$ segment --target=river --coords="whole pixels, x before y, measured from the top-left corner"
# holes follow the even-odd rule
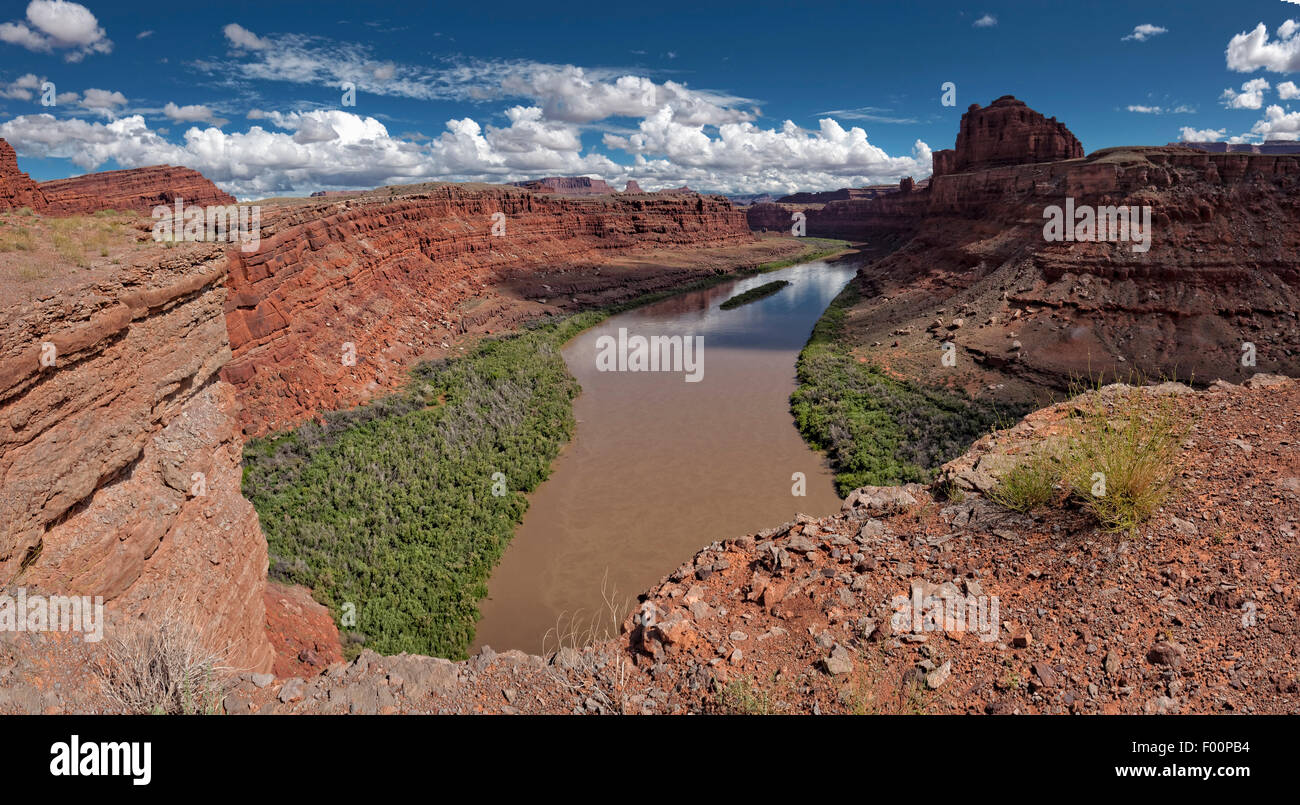
[[[536,653],[557,648],[557,634],[583,638],[593,626],[609,635],[635,604],[635,597],[713,541],[748,534],[790,520],[798,511],[820,517],[840,509],[825,459],[803,443],[789,410],[797,356],[827,305],[853,276],[855,265],[816,261],[683,294],[618,315],[579,335],[563,348],[563,358],[583,389],[574,404],[576,435],[554,463],[552,474],[532,495],[528,512],[489,582],[474,645]],[[596,361],[622,329],[629,336],[703,336],[697,382],[689,382],[687,371],[600,371]],[[792,283],[776,294],[728,311],[718,307],[731,296],[777,279]],[[795,496],[794,473],[804,473],[804,496]]]

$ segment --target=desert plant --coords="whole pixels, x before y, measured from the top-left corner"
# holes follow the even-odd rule
[[[1057,483],[1063,478],[1064,470],[1061,460],[1053,451],[1040,449],[1018,463],[999,478],[998,483],[988,492],[987,497],[1000,505],[1017,512],[1026,513],[1046,506],[1054,498]]]
[[[766,690],[754,684],[751,678],[734,679],[721,688],[715,701],[715,708],[719,714],[736,715],[772,715],[777,711],[774,703]]]
[[[1191,423],[1182,421],[1173,395],[1160,395],[1135,387],[1126,387],[1112,395],[1096,392],[1086,395],[1077,407],[1078,423],[1069,443],[1067,477],[1072,494],[1098,521],[1107,532],[1131,531],[1153,513],[1166,497],[1176,465],[1177,454]]]
[[[201,630],[176,613],[168,613],[154,621],[133,621],[125,625],[106,641],[107,650],[103,663],[97,668],[107,697],[121,709],[131,714],[207,714],[217,712],[228,685],[228,669],[222,666],[222,652],[208,648]]]

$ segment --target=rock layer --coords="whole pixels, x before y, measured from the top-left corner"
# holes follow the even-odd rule
[[[608,195],[613,194],[617,191],[601,179],[592,179],[588,177],[549,177],[544,179],[519,182],[514,183],[515,186],[536,192],[583,196],[590,195]]]
[[[962,118],[955,149],[933,152],[933,176],[1012,165],[1080,158],[1084,155],[1082,145],[1068,129],[1054,118],[1047,118],[1008,94],[999,98],[985,108],[973,103]]]
[[[184,204],[202,206],[235,204],[234,197],[222,191],[200,173],[189,168],[160,165],[135,169],[102,172],[41,183],[40,188],[49,202],[48,213],[56,215],[84,214],[106,209],[131,210],[146,216],[158,205],[171,205],[179,198]]]
[[[226,266],[220,250],[204,245],[183,247],[145,264],[90,271],[66,280],[56,293],[7,301],[0,319],[0,508],[0,585],[63,595],[102,596],[111,611],[163,620],[178,614],[196,623],[208,644],[233,666],[264,671],[272,663],[262,606],[268,556],[256,514],[240,493],[242,441],[238,431],[234,389],[217,375],[230,355],[223,314]]]
[[[239,389],[246,433],[257,434],[286,427],[314,413],[354,404],[404,380],[405,369],[423,357],[443,354],[461,334],[491,332],[555,310],[554,298],[581,299],[586,293],[624,283],[606,261],[638,249],[752,242],[743,215],[722,198],[617,195],[590,199],[547,196],[501,186],[414,186],[332,203],[320,202],[264,211],[261,249],[250,254],[231,250],[227,321],[234,357],[224,374]]]

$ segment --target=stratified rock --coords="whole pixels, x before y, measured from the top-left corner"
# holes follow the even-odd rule
[[[591,195],[610,195],[616,192],[614,188],[610,186],[602,179],[592,179],[588,177],[549,177],[538,180],[534,180],[512,183],[516,186],[536,192],[586,196]]]
[[[272,651],[267,639],[263,599],[268,549],[251,504],[240,493],[242,442],[238,431],[234,388],[217,377],[230,355],[224,320],[226,261],[218,246],[182,244],[145,264],[108,266],[61,278],[55,293],[4,292],[0,308],[0,582],[50,594],[102,596],[109,611],[164,624],[174,616],[192,620],[208,647],[221,653],[223,664],[257,672],[271,670]]]
[[[184,204],[202,206],[235,204],[235,198],[221,190],[199,172],[187,168],[160,165],[134,169],[102,172],[41,183],[39,187],[49,202],[48,214],[59,215],[84,214],[106,209],[134,211],[147,216],[158,205],[171,205],[179,198]]]
[[[631,194],[631,193],[640,194],[645,193],[635,180],[629,180],[626,185],[624,192]]]
[[[257,252],[230,251],[227,325],[234,357],[222,375],[239,389],[245,433],[256,435],[291,426],[317,411],[347,407],[403,383],[409,366],[463,334],[509,328],[540,312],[538,303],[519,303],[517,295],[565,301],[613,286],[639,294],[633,275],[599,274],[598,263],[627,249],[752,243],[743,214],[723,198],[616,194],[588,197],[539,194],[511,187],[423,185],[384,193],[363,194],[344,201],[318,201],[262,210],[263,234]],[[488,289],[508,280],[517,299],[503,301]],[[344,342],[355,346],[355,366],[340,361]],[[502,236],[493,236],[494,222],[503,220]]]

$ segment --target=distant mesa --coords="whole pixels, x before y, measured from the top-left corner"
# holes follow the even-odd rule
[[[801,192],[784,196],[777,199],[777,203],[806,204],[822,204],[832,201],[866,199],[873,199],[899,190],[899,185],[879,185],[855,188],[847,187],[832,191],[814,192]]]
[[[188,206],[233,205],[237,199],[223,191],[197,171],[182,167],[160,165],[133,169],[103,172],[41,183],[40,187],[49,202],[48,213],[56,215],[84,214],[106,209],[131,210],[147,216],[159,205],[172,205],[178,199]]]
[[[933,176],[975,171],[1004,166],[1082,158],[1084,154],[1082,145],[1066,126],[1055,119],[1044,117],[1010,94],[999,98],[985,108],[973,103],[962,118],[955,148],[933,152]]]
[[[658,194],[669,195],[675,195],[694,194],[697,192],[685,185],[677,188],[669,188],[653,191]]]
[[[345,191],[337,190],[322,190],[310,193],[310,197],[315,198],[330,198],[357,195],[366,191],[352,190]]]
[[[601,179],[594,179],[587,177],[548,177],[543,179],[514,182],[513,185],[536,192],[586,196],[614,194],[616,190]]]
[[[1282,155],[1293,154],[1300,154],[1300,141],[1274,140],[1267,140],[1262,143],[1254,144],[1246,143],[1206,142],[1183,142],[1169,143],[1170,146],[1185,146],[1212,153],[1241,153]]]
[[[88,174],[83,176],[37,183],[18,168],[14,149],[4,140],[0,138],[0,209],[29,207],[34,211],[55,216],[85,214],[107,209],[132,210],[147,216],[158,205],[170,205],[179,197],[185,204],[205,205],[232,205],[237,201],[198,172],[187,168],[164,165]]]
[[[634,180],[629,180],[626,185],[624,193],[635,194],[643,194],[644,192],[637,182]]]

